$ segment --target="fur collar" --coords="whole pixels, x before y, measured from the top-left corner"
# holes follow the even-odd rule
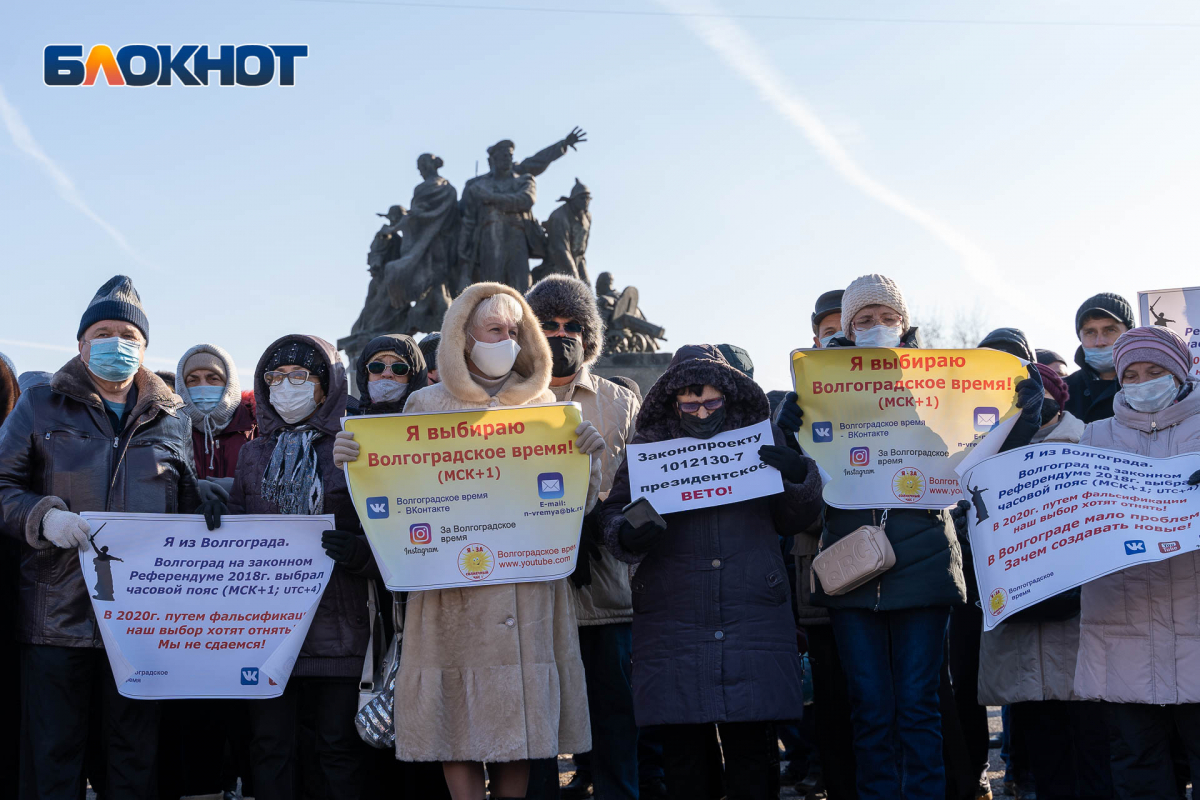
[[[508,286],[496,283],[477,283],[467,288],[451,305],[444,317],[437,354],[440,381],[452,396],[471,407],[485,407],[491,405],[492,397],[474,379],[467,366],[467,327],[472,313],[480,301],[497,294],[505,293],[517,300],[523,311],[517,341],[521,348],[512,371],[496,398],[501,406],[526,405],[548,388],[551,376],[552,356],[545,338],[538,325],[538,318],[520,293]]]
[[[158,409],[174,417],[183,402],[161,379],[143,365],[135,375],[134,382],[137,392],[136,404],[129,419],[138,419],[149,410]],[[103,402],[87,368],[77,355],[56,372],[50,382],[50,387],[54,391],[96,408],[103,409]]]

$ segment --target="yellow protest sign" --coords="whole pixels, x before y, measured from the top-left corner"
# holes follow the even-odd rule
[[[358,460],[345,466],[354,504],[389,590],[400,591],[551,580],[569,575],[574,569],[590,473],[590,457],[575,450],[576,428],[583,421],[578,403],[423,414],[348,417],[343,420],[343,429],[353,432],[361,448]]]
[[[792,352],[793,379],[805,420],[798,437],[801,446],[833,477],[823,490],[826,503],[841,508],[945,508],[961,498],[956,466],[991,432],[1018,412],[1014,405],[1016,384],[1029,375],[1021,359],[996,350],[928,350],[873,348],[833,348]]]

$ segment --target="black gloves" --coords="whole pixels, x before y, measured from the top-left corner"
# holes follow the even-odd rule
[[[800,430],[803,424],[802,410],[798,404],[798,395],[794,392],[788,392],[776,411],[776,423],[785,433],[794,435]]]
[[[757,453],[764,464],[776,468],[781,474],[784,480],[794,484],[803,483],[808,473],[809,465],[809,459],[797,452],[785,446],[769,445],[763,445]]]
[[[598,507],[584,517],[577,558],[576,567],[570,578],[577,589],[592,584],[591,568],[592,559],[599,559],[601,554],[599,543],[601,532],[598,511]]]
[[[650,521],[636,528],[626,520],[622,524],[618,534],[618,540],[622,547],[630,553],[639,554],[648,552],[654,545],[665,531],[666,527]]]
[[[1188,485],[1193,486],[1200,484],[1200,469],[1191,475],[1188,480]]]
[[[956,534],[960,542],[965,545],[969,542],[969,533],[967,515],[971,508],[971,503],[966,500],[959,500],[955,506],[951,507],[950,512],[955,528]]]
[[[1031,442],[1033,437],[1041,427],[1041,409],[1044,396],[1044,385],[1040,374],[1034,365],[1028,365],[1029,378],[1016,384],[1016,405],[1020,410],[1020,414],[1011,431],[998,452],[1004,452],[1027,445]]]
[[[359,562],[364,555],[363,551],[370,546],[357,533],[332,529],[322,532],[322,546],[329,557],[338,564],[346,565]]]
[[[211,498],[200,503],[195,512],[204,516],[207,528],[210,532],[221,527],[221,517],[227,510],[226,505],[218,499]]]

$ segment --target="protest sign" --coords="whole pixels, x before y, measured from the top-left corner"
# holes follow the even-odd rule
[[[716,434],[708,439],[682,438],[647,444],[631,444],[626,448],[632,498],[645,497],[659,514],[663,514],[742,501],[783,492],[782,480],[778,470],[761,462],[757,452],[761,446],[774,444],[771,423],[765,420],[757,424]]]
[[[1027,446],[963,466],[962,488],[974,507],[967,514],[974,564],[986,629],[990,630],[1008,616],[1065,590],[1134,565],[1161,560],[1200,548],[1200,487],[1187,486],[1187,478],[1200,467],[1200,453],[1161,459],[1079,445],[1055,443]]]
[[[388,589],[402,591],[550,580],[568,576],[574,569],[590,475],[590,457],[575,450],[576,428],[583,421],[578,403],[556,404],[422,414],[348,417],[343,420],[344,429],[353,432],[361,449],[359,458],[345,467],[352,496]]]
[[[81,513],[91,526],[92,549],[79,552],[81,570],[120,694],[134,699],[269,698],[281,696],[334,566],[321,547],[321,532],[334,526],[333,516],[224,515],[220,529],[209,532],[201,515]]]
[[[961,498],[955,466],[976,447],[997,451],[1017,412],[1014,405],[1016,384],[1029,376],[1023,361],[1009,354],[992,350],[933,350],[866,348],[835,348],[792,352],[794,384],[805,421],[797,437],[801,445],[833,478],[824,488],[824,501],[838,508],[945,508]],[[997,434],[987,445],[983,441],[992,430]]]
[[[1155,325],[1169,328],[1180,335],[1188,344],[1191,355],[1191,375],[1200,379],[1200,287],[1138,292],[1139,314],[1141,326]],[[1191,309],[1195,309],[1195,317],[1191,315]]]

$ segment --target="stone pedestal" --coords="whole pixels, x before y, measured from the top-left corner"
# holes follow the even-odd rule
[[[660,352],[658,353],[621,353],[605,355],[591,368],[594,373],[607,378],[621,376],[633,379],[639,386],[644,397],[651,387],[664,372],[669,365],[673,356],[673,352]]]

